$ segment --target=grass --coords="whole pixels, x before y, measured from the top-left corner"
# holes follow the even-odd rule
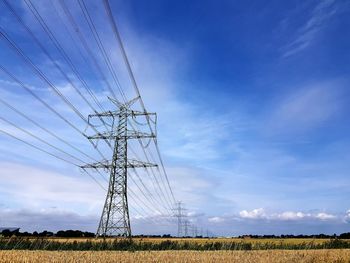
[[[243,263],[254,262],[258,263],[263,262],[276,263],[280,262],[301,263],[324,263],[329,262],[346,263],[350,262],[350,250],[345,250],[340,249],[336,250],[277,250],[255,251],[140,251],[136,252],[96,251],[24,251],[18,250],[4,251],[0,251],[0,262],[66,262],[70,263],[89,262],[118,262],[122,263],[131,262],[212,262],[236,262]]]
[[[332,239],[302,238],[175,238],[163,238],[145,237],[143,238],[133,238],[133,241],[137,242],[148,243],[160,243],[166,240],[182,243],[186,242],[193,243],[198,243],[200,244],[210,242],[220,242],[225,243],[238,242],[253,243],[251,244],[262,243],[294,244],[309,243],[322,244],[331,240]],[[84,242],[88,241],[93,242],[101,242],[102,238],[88,238],[84,237],[80,238],[71,238],[51,237],[46,238],[46,240],[67,243],[76,241],[77,242]],[[106,238],[107,241],[114,241],[116,238]],[[39,238],[36,237],[31,237],[27,239],[35,240]],[[350,239],[340,239],[345,242],[350,242]],[[124,238],[119,238],[117,239],[121,240]]]
[[[60,250],[93,251],[101,251],[105,250],[114,251],[148,251],[152,250],[156,251],[169,250],[193,250],[204,251],[227,250],[276,250],[280,249],[295,250],[318,249],[350,249],[350,242],[346,240],[334,239],[321,239],[317,240],[309,239],[244,239],[157,239],[147,238],[130,240],[121,238],[117,239],[96,239],[92,238],[88,239],[68,239],[46,238],[0,238],[0,250],[47,250],[51,251]]]

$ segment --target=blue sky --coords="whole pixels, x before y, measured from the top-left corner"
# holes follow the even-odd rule
[[[113,1],[112,8],[117,18],[128,54],[148,110],[158,112],[158,139],[175,197],[185,203],[190,221],[219,235],[258,234],[341,233],[349,230],[350,207],[346,201],[350,199],[348,174],[350,162],[349,87],[350,38],[347,32],[350,25],[348,1],[272,1],[268,2],[254,1]],[[94,231],[102,208],[105,193],[75,167],[58,161],[1,134],[0,169],[0,224],[17,225],[29,230],[42,229],[79,228]],[[107,99],[108,91],[69,25],[57,1],[48,6],[38,0],[33,2],[84,78],[106,108],[112,106]],[[1,97],[81,149],[97,158],[96,153],[84,138],[76,133],[13,82],[7,75],[0,71],[0,85]],[[48,77],[80,110],[86,116],[92,111],[77,95],[67,81],[1,2],[0,26]],[[85,129],[84,123],[66,107],[8,46],[1,38],[1,64],[27,84],[46,101],[81,129]],[[101,1],[85,1],[119,76],[123,88],[129,98],[134,97],[117,45],[108,26]],[[84,89],[23,2],[16,1],[11,4],[56,61],[68,74],[79,89]],[[1,115],[71,153],[76,153],[28,122],[0,103]],[[132,210],[132,224],[136,233],[147,230],[151,233],[176,233],[176,224],[154,226],[148,223],[136,212]],[[101,66],[103,61],[76,2],[69,2],[68,6]],[[38,145],[42,144],[1,121],[1,128]],[[150,211],[152,218],[162,221],[162,217]],[[139,203],[130,204],[140,210]]]

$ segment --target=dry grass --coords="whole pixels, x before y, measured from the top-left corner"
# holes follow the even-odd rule
[[[180,242],[200,243],[213,242],[240,242],[244,241],[246,243],[268,243],[266,242],[273,243],[294,244],[309,243],[311,242],[317,244],[321,244],[329,241],[331,239],[323,239],[301,238],[285,238],[287,239],[279,238],[150,238],[133,238],[133,241],[138,242],[140,241],[143,242],[159,243],[163,241],[168,240]],[[47,240],[51,240],[65,243],[77,241],[78,242],[93,241],[91,242],[101,241],[101,238],[47,238]],[[107,238],[107,240],[115,240],[115,238]],[[350,240],[344,240],[342,241],[350,242]],[[32,238],[35,239],[37,238]]]
[[[263,262],[273,263],[282,262],[309,263],[350,262],[350,250],[303,250],[299,251],[283,250],[251,251],[214,251],[210,252],[206,251],[202,252],[198,251],[166,251],[134,252],[107,252],[103,251],[93,252],[71,251],[15,251],[0,251],[0,262],[65,262],[69,263],[82,262],[119,262],[123,263],[130,262],[204,262],[234,262],[245,263],[252,262],[256,263]]]
[[[137,241],[146,242],[159,243],[165,240],[168,240],[180,242],[193,242],[197,243],[216,242],[240,242],[244,241],[246,243],[269,243],[296,244],[309,243],[311,242],[317,244],[321,244],[330,241],[330,239],[324,239],[302,238],[248,238],[173,238],[169,239],[165,238],[132,238],[136,243]],[[344,240],[342,241],[350,242],[350,240]]]

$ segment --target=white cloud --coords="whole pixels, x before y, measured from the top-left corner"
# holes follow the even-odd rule
[[[263,208],[257,208],[259,209],[254,209],[251,211],[244,210],[239,212],[239,214],[241,218],[254,219],[258,219],[265,218],[266,216],[265,212]]]
[[[141,219],[145,219],[146,217],[142,215],[137,214],[133,216],[130,218]]]
[[[279,219],[284,220],[299,220],[304,218],[308,215],[301,212],[294,212],[288,211],[290,212],[284,212],[280,214],[278,214],[275,216]]]
[[[209,217],[208,220],[209,222],[214,223],[221,223],[225,221],[225,219],[221,217],[216,217],[218,216],[214,217]]]
[[[344,221],[348,223],[350,223],[350,209],[348,210],[347,210],[344,217]]]
[[[307,213],[299,211],[286,211],[279,213],[270,213],[266,212],[263,208],[257,208],[259,209],[254,209],[250,211],[244,210],[239,212],[239,216],[244,219],[263,220],[289,221],[312,220],[319,220],[324,221],[337,219],[339,218],[335,215],[323,212],[315,213]]]
[[[321,220],[326,220],[335,219],[336,217],[335,215],[329,214],[323,212],[321,213],[317,213],[319,214],[315,215],[315,217]]]

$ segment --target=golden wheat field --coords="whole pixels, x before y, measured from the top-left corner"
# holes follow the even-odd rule
[[[350,262],[350,250],[339,250],[301,250],[297,251],[287,250],[248,251],[182,251],[161,251],[139,252],[115,252],[97,251],[93,252],[71,251],[24,251],[18,250],[4,251],[0,251],[0,262],[35,262],[65,262],[69,263],[92,262],[119,262],[123,263],[132,262],[221,262],[257,263],[262,262],[275,263],[273,262],[308,263],[324,263],[335,262],[339,263],[346,262]]]
[[[143,238],[133,238],[133,241],[138,242],[155,243],[159,243],[167,240],[179,242],[199,243],[212,242],[241,242],[243,241],[247,243],[267,243],[267,242],[271,243],[294,244],[308,243],[312,242],[318,244],[324,243],[329,241],[331,239],[320,239],[314,238],[316,239],[306,238],[271,238],[169,238],[171,239],[163,238],[158,238],[147,237]],[[87,241],[98,242],[102,240],[101,238],[47,238],[47,240],[56,241],[66,243],[77,241],[75,242],[83,242]],[[115,238],[108,238],[105,240],[115,240]],[[350,240],[343,239],[343,241],[350,242]],[[119,239],[122,240],[122,238]]]

